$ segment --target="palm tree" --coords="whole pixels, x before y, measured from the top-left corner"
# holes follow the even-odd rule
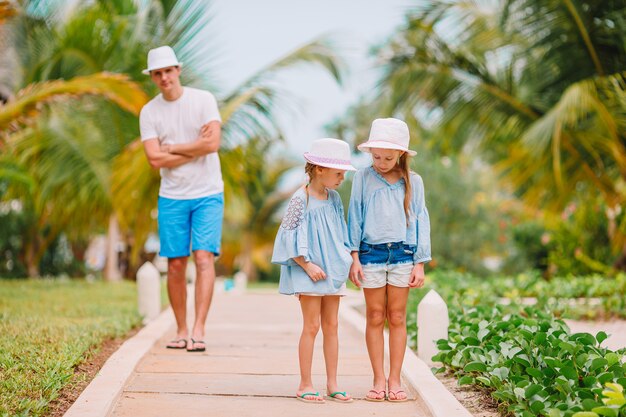
[[[279,223],[278,212],[295,190],[282,187],[281,181],[285,173],[294,167],[296,163],[278,156],[271,150],[275,143],[255,137],[231,150],[229,155],[232,159],[231,169],[240,174],[235,177],[235,184],[229,184],[226,190],[226,198],[230,208],[225,214],[225,229],[230,232],[224,235],[223,253],[220,264],[231,270],[237,268],[244,272],[250,281],[258,279],[258,270],[267,271],[271,268],[270,262],[274,239]]]
[[[620,1],[587,2],[580,0],[557,0],[461,1],[431,0],[408,14],[406,26],[391,42],[378,52],[387,62],[381,98],[388,113],[410,114],[434,127],[435,146],[444,153],[457,152],[477,147],[486,159],[495,163],[504,177],[531,206],[560,211],[573,197],[572,190],[587,189],[589,194],[601,193],[606,206],[614,212],[626,204],[626,194],[620,184],[626,180],[626,33],[625,26],[626,6]],[[626,255],[626,215],[614,219],[618,223],[612,238],[613,244]]]
[[[200,2],[187,0],[139,3],[128,0],[91,2],[79,5],[67,15],[63,15],[58,7],[63,3],[33,0],[22,2],[16,18],[11,23],[10,51],[18,57],[19,65],[5,61],[0,64],[3,73],[18,74],[4,84],[25,87],[33,83],[86,76],[103,71],[126,73],[152,95],[156,89],[147,77],[141,75],[147,48],[164,44],[174,45],[185,64],[186,84],[210,88],[207,82],[211,59],[210,49],[198,47],[197,32],[210,23],[209,0]],[[135,242],[132,246],[134,254],[138,253],[149,230],[155,229],[150,213],[157,195],[158,177],[147,165],[141,147],[136,138],[138,122],[135,114],[129,114],[101,101],[89,101],[75,107],[61,106],[41,116],[41,128],[29,139],[24,135],[14,137],[24,142],[14,148],[25,155],[13,155],[14,159],[27,160],[35,165],[23,165],[19,175],[40,179],[42,174],[34,172],[41,158],[58,162],[68,157],[68,148],[83,152],[80,145],[99,140],[106,142],[106,146],[96,146],[102,153],[91,158],[82,158],[86,165],[68,164],[65,168],[85,170],[100,181],[87,181],[80,187],[71,187],[92,202],[99,201],[98,212],[103,216],[75,217],[71,227],[89,234],[115,225],[119,217],[126,234]],[[271,79],[280,69],[300,63],[320,63],[339,79],[337,59],[324,41],[314,41],[265,69],[232,92],[221,102],[225,142],[235,146],[250,137],[258,135],[269,138],[281,137],[271,115],[280,93]],[[51,230],[65,231],[69,225],[60,221],[56,226],[58,217],[42,215],[39,219],[33,218],[34,231]],[[41,207],[66,203],[66,195],[30,188],[31,192],[40,193]],[[33,157],[27,144],[36,140],[41,141],[39,149],[46,152]],[[67,142],[66,150],[54,145],[63,136]],[[12,197],[26,190],[15,182]],[[79,178],[79,172],[68,171],[67,179]],[[90,130],[70,129],[77,125],[91,126]],[[234,180],[226,170],[225,181],[232,184]],[[39,244],[31,244],[45,250],[46,239]],[[66,125],[68,129],[62,133],[58,127]],[[222,158],[229,159],[227,150]],[[81,155],[71,155],[79,161]],[[16,165],[14,160],[6,162]]]

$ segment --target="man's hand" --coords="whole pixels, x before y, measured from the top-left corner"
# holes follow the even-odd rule
[[[172,154],[165,151],[168,145],[161,146],[158,138],[154,138],[143,141],[144,150],[152,168],[158,169],[161,168],[175,168],[191,161],[195,158],[189,156]]]
[[[221,138],[221,124],[217,121],[211,121],[201,127],[198,136],[194,141],[187,143],[183,143],[171,144],[169,147],[169,153],[194,157],[204,156],[218,151],[220,146]]]

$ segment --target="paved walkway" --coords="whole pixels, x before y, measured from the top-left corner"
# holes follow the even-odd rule
[[[612,350],[626,348],[626,320],[618,320],[601,322],[568,320],[565,320],[573,333],[586,332],[595,336],[598,332],[602,331],[606,332],[609,336],[601,345]]]
[[[294,399],[299,380],[297,349],[301,323],[299,304],[295,298],[269,293],[225,294],[216,294],[209,316],[206,335],[207,351],[203,353],[191,353],[163,348],[174,335],[174,327],[170,328],[142,359],[127,382],[109,416],[121,417],[176,416],[256,416],[313,416],[317,417],[354,415],[365,416],[426,417],[431,416],[422,399],[409,389],[411,400],[405,403],[373,403],[362,400],[371,383],[371,371],[362,333],[344,320],[340,320],[339,385],[358,399],[354,403],[346,404],[329,401],[320,405],[303,403]],[[325,392],[325,375],[320,332],[316,345],[313,368],[314,382],[320,392]]]

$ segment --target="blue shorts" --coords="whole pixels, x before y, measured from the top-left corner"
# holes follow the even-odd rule
[[[407,245],[400,242],[377,244],[369,244],[362,241],[359,248],[359,259],[362,265],[363,277],[361,284],[362,288],[380,288],[389,285],[396,287],[404,288],[409,286],[413,264],[413,255],[416,249],[416,245]]]
[[[158,222],[160,245],[160,256],[168,258],[185,257],[190,255],[190,245],[192,251],[204,250],[219,256],[220,252],[224,206],[223,192],[208,197],[186,200],[171,199],[159,196],[158,201]]]
[[[362,265],[386,265],[408,263],[413,264],[413,255],[416,249],[416,245],[407,245],[399,242],[376,244],[369,244],[361,241],[359,249],[359,259]]]

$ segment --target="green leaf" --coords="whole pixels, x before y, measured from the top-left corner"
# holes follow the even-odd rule
[[[606,383],[606,387],[611,391],[618,393],[622,393],[624,390],[623,386],[619,385],[621,384],[610,383]]]
[[[610,352],[606,354],[605,358],[607,361],[609,367],[619,362],[620,360],[620,356],[613,352]]]
[[[608,361],[604,358],[597,358],[593,360],[591,366],[590,365],[590,370],[595,371],[606,366],[608,363]]]
[[[530,331],[523,329],[519,329],[519,333],[523,336],[525,340],[529,341],[533,340],[533,333],[530,332]]]
[[[582,402],[582,404],[583,408],[587,411],[591,411],[593,408],[598,407],[603,405],[592,399],[585,399]]]
[[[485,364],[481,362],[477,361],[473,361],[475,362],[471,362],[466,365],[465,366],[463,370],[466,372],[476,372],[474,371],[481,372],[486,372],[487,368]]]
[[[559,368],[563,365],[562,364],[560,360],[551,357],[545,356],[544,359],[545,363],[550,367],[554,369]]]
[[[519,355],[513,358],[513,360],[521,364],[525,367],[530,367],[530,364],[528,356],[524,354],[520,355]]]
[[[572,417],[600,417],[595,412],[585,411],[581,412],[578,412],[573,414]]]
[[[604,406],[600,406],[602,407],[597,407],[592,410],[595,414],[596,413],[601,416],[612,417],[618,417],[620,412],[616,409],[611,407]]]
[[[486,336],[489,335],[490,331],[488,328],[481,328],[478,332],[477,336],[480,341],[483,341]]]
[[[571,380],[578,380],[578,375],[577,371],[574,368],[566,366],[562,367],[560,371],[562,375]]]
[[[544,376],[542,372],[539,369],[535,368],[530,367],[526,368],[526,373],[535,378],[538,380],[542,380]]]
[[[587,333],[577,333],[571,336],[571,340],[575,340],[577,342],[584,345],[595,345],[596,341],[596,337],[595,339],[591,334]]]
[[[509,374],[509,368],[505,367],[498,367],[491,371],[490,374],[497,377],[498,378],[502,381],[504,381],[508,378]]]
[[[491,385],[491,381],[487,378],[482,376],[477,376],[479,377],[474,378],[485,386],[490,387]]]
[[[531,397],[537,393],[542,390],[542,386],[537,384],[532,384],[528,386],[525,391],[525,397],[526,399],[530,399]]]
[[[597,384],[598,382],[597,378],[593,376],[588,376],[583,378],[583,384],[587,387],[591,387]]]
[[[471,336],[469,336],[465,338],[464,337],[463,342],[468,346],[478,346],[480,345],[480,341],[475,337]]]
[[[547,338],[547,336],[545,332],[540,332],[536,334],[534,338],[534,342],[535,344],[545,346]]]
[[[463,385],[469,385],[474,383],[474,378],[470,376],[462,376],[458,381],[458,385],[462,386]]]
[[[596,336],[596,341],[597,339],[598,343],[601,343],[608,338],[608,336],[606,332],[602,331],[599,331]]]
[[[564,350],[571,354],[574,354],[576,350],[576,346],[570,342],[562,341],[559,343],[559,347]]]
[[[533,412],[537,413],[545,408],[545,406],[543,402],[539,401],[535,401],[531,403],[530,407]]]

